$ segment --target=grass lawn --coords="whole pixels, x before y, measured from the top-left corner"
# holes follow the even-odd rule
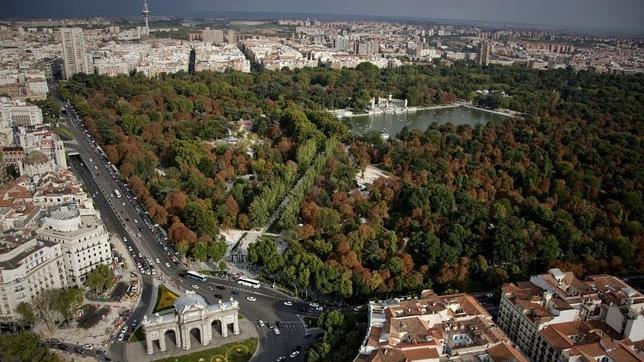
[[[60,125],[62,126],[59,126],[54,129],[57,134],[64,140],[72,140],[74,139],[74,135],[72,131],[68,128],[64,126]]]
[[[168,309],[173,307],[174,302],[178,296],[174,293],[168,289],[161,285],[158,290],[158,294],[156,303],[153,312],[155,313],[162,310]]]
[[[157,360],[157,362],[245,362],[250,360],[256,350],[258,342],[256,338],[251,338],[246,340],[229,344],[216,348],[197,352],[181,356],[178,356]]]

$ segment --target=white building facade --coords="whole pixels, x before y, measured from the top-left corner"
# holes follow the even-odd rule
[[[38,239],[44,241],[59,243],[62,249],[68,285],[82,287],[86,279],[87,274],[101,264],[110,265],[112,254],[109,239],[109,235],[100,218],[98,211],[91,209],[81,209],[72,203],[49,210],[49,215],[43,218],[41,228],[37,231]]]
[[[15,310],[21,302],[30,303],[45,290],[55,288],[61,288],[66,286],[66,281],[62,249],[61,245],[48,241],[40,241],[33,235],[26,235],[18,233],[11,234],[7,233],[0,240],[0,321],[11,322],[20,319],[20,315]]]

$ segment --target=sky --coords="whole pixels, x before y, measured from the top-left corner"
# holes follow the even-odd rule
[[[217,12],[253,12],[331,14],[444,19],[542,25],[565,28],[608,29],[644,33],[644,0],[148,0],[152,15],[184,15],[217,14]],[[0,0],[0,18],[25,17],[45,18],[50,17],[127,16],[139,15],[142,0]]]

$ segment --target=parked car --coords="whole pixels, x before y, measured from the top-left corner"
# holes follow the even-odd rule
[[[290,301],[284,301],[283,305],[284,304],[286,306],[291,306],[294,304]]]
[[[262,327],[266,324],[262,321],[264,320],[259,320],[258,323],[259,326]]]

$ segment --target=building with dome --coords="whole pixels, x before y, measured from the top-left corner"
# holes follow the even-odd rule
[[[240,334],[238,316],[239,307],[238,302],[232,299],[225,301],[220,300],[215,304],[208,304],[204,297],[192,291],[188,291],[174,302],[174,310],[166,314],[157,313],[145,316],[142,322],[146,345],[146,351],[148,355],[154,354],[157,347],[160,352],[166,352],[168,342],[173,343],[179,348],[189,350],[192,345],[192,336],[203,346],[207,345],[218,336],[225,338],[231,333],[235,335]]]
[[[101,220],[98,210],[80,208],[74,203],[70,203],[49,209],[43,218],[41,228],[37,230],[37,237],[40,241],[60,244],[62,251],[66,271],[67,285],[82,287],[86,279],[88,273],[101,264],[110,265],[112,258],[111,247],[109,241],[109,234]]]

